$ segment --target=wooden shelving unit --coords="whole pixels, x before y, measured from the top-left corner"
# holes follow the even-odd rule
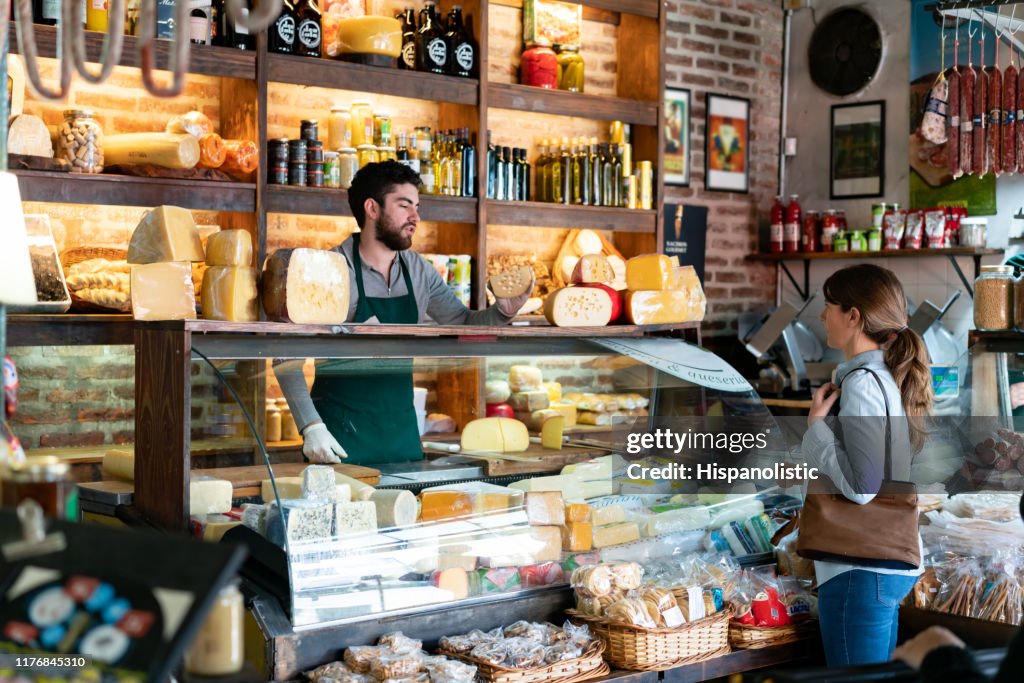
[[[283,213],[334,216],[352,216],[348,200],[348,194],[345,190],[268,185],[264,194],[263,206],[267,213]],[[475,224],[478,208],[476,198],[470,198],[421,195],[419,212],[421,220],[442,222]]]
[[[537,227],[568,228],[583,226],[595,229],[655,235],[657,228],[657,212],[650,210],[644,210],[566,205],[537,202],[512,202],[487,200],[488,223],[496,225],[519,225]]]
[[[658,105],[653,102],[567,92],[513,84],[494,83],[488,85],[488,107],[542,114],[572,116],[612,121],[619,120],[637,125],[654,126],[658,119]]]

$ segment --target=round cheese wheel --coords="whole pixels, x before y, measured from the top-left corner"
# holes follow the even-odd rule
[[[507,403],[486,403],[485,417],[499,417],[514,418],[515,414],[512,406]]]
[[[502,403],[508,400],[511,394],[511,389],[509,383],[505,380],[488,380],[485,384],[485,403],[494,404]]]
[[[623,301],[621,293],[609,285],[602,283],[585,283],[577,286],[599,289],[607,293],[612,302],[612,309],[610,322],[614,323],[620,318],[623,312]]]

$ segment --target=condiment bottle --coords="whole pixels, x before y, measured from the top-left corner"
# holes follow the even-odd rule
[[[801,251],[808,253],[812,253],[818,251],[819,239],[820,214],[816,211],[810,211],[803,217],[803,228],[801,236]]]
[[[800,234],[802,214],[801,208],[797,200],[799,195],[794,194],[790,196],[790,201],[785,210],[783,244],[785,253],[795,253],[799,252],[800,244]]]
[[[784,241],[784,216],[785,208],[782,203],[782,197],[777,195],[771,210],[770,229],[770,253],[782,253]]]
[[[321,22],[322,14],[315,0],[299,0],[295,12],[297,18],[296,33],[294,44],[294,54],[302,56],[315,57],[319,58],[321,54]]]
[[[406,7],[399,16],[402,21],[402,50],[398,62],[398,68],[408,70],[415,70],[416,66],[416,57],[415,38],[416,30],[415,11],[413,7]]]
[[[838,223],[835,210],[830,209],[826,213],[822,220],[821,233],[821,251],[832,251],[835,236],[839,229]]]

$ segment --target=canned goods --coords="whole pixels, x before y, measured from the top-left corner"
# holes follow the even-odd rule
[[[641,161],[637,163],[637,174],[639,178],[638,199],[639,208],[648,210],[652,208],[653,202],[653,173],[652,166],[650,161]]]
[[[471,283],[471,265],[472,259],[470,255],[453,255],[449,257],[449,272],[448,283],[453,286],[464,286],[468,287]]]
[[[287,162],[279,162],[268,168],[268,184],[275,184],[286,185],[289,181],[289,166]]]
[[[390,114],[383,112],[379,112],[374,115],[373,120],[373,139],[375,145],[386,147],[391,145],[392,139],[392,123]]]
[[[288,162],[289,158],[289,140],[286,138],[280,138],[274,139],[268,141],[268,154],[271,162],[278,161]]]
[[[307,140],[303,139],[289,140],[289,161],[293,163],[301,163],[303,164],[307,162]]]
[[[341,164],[338,152],[325,152],[323,166],[323,186],[327,188],[336,189],[341,188]]]
[[[305,163],[296,163],[294,162],[289,165],[289,175],[288,184],[294,186],[305,186],[307,183],[307,167]]]
[[[322,142],[318,141],[309,141],[307,148],[307,163],[311,164],[314,163],[323,163],[323,154],[324,152]]]
[[[633,175],[629,175],[624,178],[626,190],[626,208],[632,209],[636,209],[638,205],[637,186],[637,177]]]
[[[321,165],[318,164],[318,170],[307,170],[307,186],[312,187],[323,187],[324,183],[324,173]]]
[[[881,230],[883,226],[883,217],[887,209],[887,205],[884,203],[877,203],[872,205],[872,229],[877,230]]]
[[[318,120],[302,120],[300,124],[300,138],[307,140],[314,141],[318,140]]]

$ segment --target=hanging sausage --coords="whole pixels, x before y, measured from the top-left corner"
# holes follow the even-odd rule
[[[1011,50],[1011,62],[1003,74],[1003,99],[1002,110],[1003,120],[1001,132],[1002,162],[1002,171],[1008,173],[1016,173],[1018,168],[1017,133],[1016,111],[1018,92],[1018,73],[1013,61],[1013,54]]]
[[[960,140],[959,163],[960,175],[973,173],[974,169],[973,162],[973,114],[974,88],[976,80],[976,73],[972,64],[972,54],[971,41],[969,37],[968,44],[968,66],[962,71],[960,81]]]
[[[984,32],[982,32],[980,58],[974,90],[974,100],[972,109],[973,119],[972,165],[973,171],[978,177],[982,177],[988,173],[989,168],[987,152],[987,114],[989,75],[984,66]]]
[[[1002,93],[1003,75],[999,68],[998,57],[998,41],[996,46],[994,67],[991,71],[989,80],[988,109],[989,115],[986,148],[989,170],[997,176],[1002,174],[1002,158],[1000,146],[1002,122]]]

